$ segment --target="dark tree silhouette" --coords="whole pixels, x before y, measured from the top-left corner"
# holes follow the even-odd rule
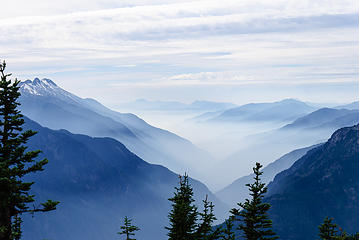
[[[234,218],[232,215],[230,218],[225,221],[225,228],[222,229],[222,234],[220,239],[223,240],[235,240],[235,236],[233,220]]]
[[[135,239],[130,237],[135,235],[135,233],[133,232],[141,230],[136,226],[132,225],[132,219],[130,219],[126,216],[125,215],[124,221],[124,225],[120,227],[123,230],[117,233],[121,235],[123,234],[126,235],[126,240],[137,240]]]
[[[324,220],[323,224],[322,224],[318,227],[319,231],[319,237],[324,240],[331,240],[338,239],[338,233],[337,226],[334,222],[333,224],[333,218],[328,218],[327,216]]]
[[[172,202],[172,209],[169,215],[170,226],[165,228],[169,231],[167,235],[169,236],[169,240],[194,240],[196,233],[195,231],[197,226],[196,223],[198,214],[197,207],[193,204],[195,200],[193,198],[193,190],[188,181],[188,177],[186,174],[183,176],[179,176],[179,187],[175,187],[175,192],[173,197],[168,200]]]
[[[30,137],[37,133],[31,130],[23,131],[22,126],[24,122],[23,116],[18,109],[19,104],[17,101],[20,95],[19,88],[19,82],[16,78],[13,82],[7,79],[12,74],[5,74],[6,63],[4,62],[0,64],[0,73],[1,77],[0,84],[0,240],[7,240],[20,239],[22,234],[21,229],[21,214],[26,213],[44,212],[54,210],[59,202],[55,202],[51,200],[41,204],[41,206],[30,209],[28,205],[34,202],[34,196],[29,193],[33,182],[24,182],[23,177],[27,174],[43,170],[43,166],[47,164],[49,160],[45,159],[39,161],[35,161],[41,150],[25,152],[27,149],[26,144]]]
[[[221,235],[221,228],[213,228],[213,222],[217,219],[214,214],[214,207],[213,203],[208,200],[208,196],[207,194],[205,200],[203,200],[203,206],[204,208],[202,213],[199,213],[200,217],[200,222],[201,222],[198,226],[196,232],[196,239],[199,240],[213,240],[218,239]]]
[[[243,233],[243,237],[248,240],[273,240],[278,238],[272,229],[272,222],[268,216],[268,211],[271,205],[262,201],[264,196],[267,191],[265,184],[261,182],[260,176],[263,174],[260,170],[263,166],[259,163],[256,163],[256,165],[253,169],[254,175],[254,183],[245,185],[249,188],[251,199],[246,199],[244,203],[238,203],[239,209],[233,208],[231,212],[239,223],[238,227]]]

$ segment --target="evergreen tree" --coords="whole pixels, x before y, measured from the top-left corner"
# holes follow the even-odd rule
[[[234,227],[233,220],[234,217],[232,215],[230,218],[225,221],[225,225],[226,225],[224,229],[222,229],[222,231],[221,240],[235,240],[235,235],[233,227]]]
[[[117,233],[121,235],[123,234],[126,235],[126,240],[137,240],[135,239],[130,237],[135,235],[135,233],[133,232],[141,230],[138,227],[131,224],[132,220],[125,216],[124,221],[124,225],[120,227],[122,230],[123,231]]]
[[[169,231],[167,235],[169,236],[169,240],[194,240],[195,238],[196,223],[198,214],[197,207],[192,203],[194,202],[193,195],[193,190],[190,185],[188,181],[188,177],[186,174],[183,176],[179,176],[179,187],[175,187],[174,197],[168,199],[172,202],[172,209],[168,217],[169,217],[170,226],[165,228]]]
[[[331,239],[340,240],[359,240],[359,234],[357,233],[352,235],[348,235],[345,231],[343,232],[339,227],[340,233],[338,235],[334,235]]]
[[[331,240],[338,239],[338,233],[337,226],[334,222],[333,224],[333,218],[329,218],[327,216],[324,220],[323,224],[322,224],[318,227],[319,229],[319,235],[320,239],[327,240]]]
[[[212,225],[215,220],[217,220],[217,219],[214,214],[214,206],[212,202],[208,201],[208,196],[207,194],[205,200],[203,200],[204,208],[203,212],[199,213],[201,222],[198,227],[196,233],[196,239],[199,240],[212,240],[219,239],[221,233],[221,229],[219,228],[213,229]]]
[[[359,233],[354,234],[350,235],[345,231],[343,231],[343,229],[339,227],[333,222],[333,218],[326,217],[321,225],[318,226],[319,232],[319,236],[321,240],[359,240]]]
[[[54,210],[58,203],[50,200],[40,205],[42,207],[30,209],[27,204],[34,202],[34,195],[29,194],[33,182],[24,182],[23,177],[27,174],[43,170],[43,166],[48,163],[47,158],[36,162],[35,158],[39,155],[40,151],[30,151],[26,152],[27,147],[25,145],[31,136],[37,133],[31,130],[23,131],[22,126],[24,122],[23,116],[17,108],[19,104],[17,101],[20,95],[19,88],[19,82],[16,78],[13,83],[7,79],[12,74],[5,74],[6,62],[0,63],[0,73],[1,77],[0,84],[0,240],[12,240],[21,238],[21,214],[28,212],[32,213],[37,212],[44,212]]]
[[[347,240],[359,240],[359,233],[357,233],[350,236],[346,236],[345,238],[342,239]]]
[[[241,209],[232,209],[231,212],[235,217],[237,221],[240,221],[238,228],[243,232],[243,237],[248,240],[273,240],[278,238],[272,229],[272,222],[269,218],[267,213],[270,208],[270,204],[266,203],[262,201],[264,196],[267,191],[265,184],[261,182],[260,177],[263,173],[259,170],[263,167],[260,163],[256,163],[256,166],[252,169],[255,175],[254,179],[254,183],[245,185],[249,188],[251,199],[246,199],[244,203],[237,203]]]

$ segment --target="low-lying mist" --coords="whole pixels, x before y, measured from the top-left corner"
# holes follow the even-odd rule
[[[251,173],[253,167],[256,162],[260,162],[265,166],[289,152],[299,148],[305,147],[325,141],[332,134],[332,129],[300,131],[292,130],[284,130],[280,129],[291,121],[267,121],[269,122],[259,121],[217,122],[197,118],[204,112],[174,111],[137,111],[133,112],[154,126],[164,128],[189,140],[197,146],[210,154],[214,158],[210,159],[189,159],[186,163],[188,169],[182,169],[190,174],[193,173],[200,180],[205,183],[214,191],[219,190],[240,177]]]

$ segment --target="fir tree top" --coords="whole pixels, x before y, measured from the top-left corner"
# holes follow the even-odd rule
[[[195,201],[193,198],[193,190],[189,183],[187,174],[183,176],[179,176],[179,187],[175,187],[174,197],[168,199],[172,202],[172,209],[169,215],[170,227],[165,227],[168,231],[169,240],[194,240],[195,235],[197,215],[198,215],[197,208],[193,203]]]
[[[260,176],[264,173],[259,170],[263,167],[258,161],[253,169],[254,175],[254,182],[250,184],[245,184],[249,188],[251,199],[246,199],[244,203],[238,203],[240,209],[232,209],[231,212],[236,218],[236,220],[240,222],[239,224],[239,228],[243,233],[243,237],[248,240],[273,240],[278,238],[272,229],[272,222],[269,218],[268,213],[269,208],[270,210],[270,204],[263,202],[264,195],[267,191],[265,184],[261,182]]]

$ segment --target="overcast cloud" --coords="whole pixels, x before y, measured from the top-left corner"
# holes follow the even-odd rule
[[[20,78],[48,77],[67,89],[84,97],[94,97],[111,106],[138,98],[191,101],[199,98],[213,100],[234,101],[238,103],[294,97],[314,101],[344,101],[359,100],[353,88],[358,86],[359,24],[359,2],[354,0],[317,0],[307,1],[274,0],[170,1],[113,1],[109,0],[87,1],[62,1],[58,3],[42,0],[27,1],[13,0],[2,5],[3,13],[0,18],[0,58],[7,60],[10,71]],[[316,90],[315,96],[306,93]],[[336,90],[348,89],[344,94]],[[274,85],[278,88],[267,88]]]

